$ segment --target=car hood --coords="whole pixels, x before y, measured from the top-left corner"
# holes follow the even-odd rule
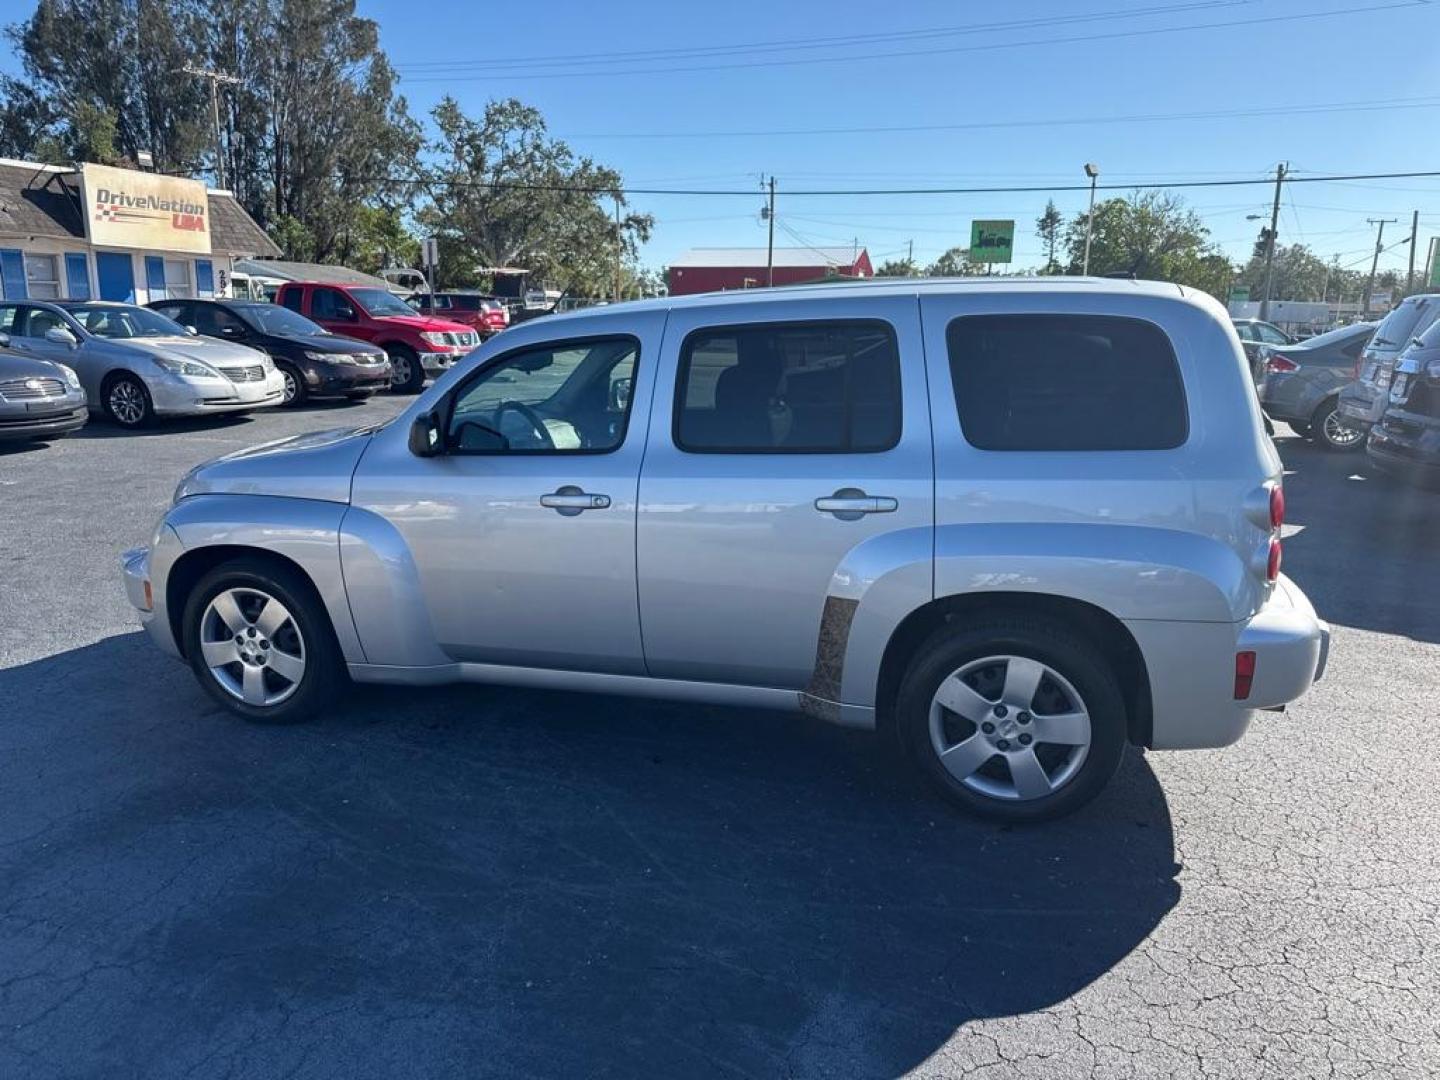
[[[176,489],[175,500],[203,494],[241,494],[299,498],[342,503],[349,502],[352,475],[371,437],[383,424],[368,427],[328,430],[274,441],[222,456],[190,470]]]
[[[271,335],[272,339],[293,344],[306,350],[339,355],[352,355],[356,354],[371,355],[375,354],[384,355],[383,350],[359,339],[333,334],[324,335]]]
[[[106,345],[155,357],[186,359],[213,365],[220,364],[255,364],[263,361],[266,355],[245,345],[203,337],[181,336],[120,339],[103,339]]]
[[[413,316],[373,316],[375,320],[389,324],[406,327],[419,332],[471,333],[474,329],[466,325],[445,319],[417,315]]]
[[[0,380],[35,378],[56,378],[64,380],[65,375],[58,364],[18,351],[7,349],[0,349]]]

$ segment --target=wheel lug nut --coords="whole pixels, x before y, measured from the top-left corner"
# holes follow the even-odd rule
[[[1008,750],[1010,745],[1008,740],[1001,738],[996,745],[1001,751]]]
[[[1019,737],[1019,741],[1022,746],[1028,746],[1033,741],[1031,735],[1023,733]]]
[[[981,725],[982,731],[986,734],[993,734],[995,730],[995,726],[991,722],[986,722]]]
[[[252,638],[256,636],[256,630],[252,627],[248,628],[246,632],[248,636]]]
[[[234,641],[238,644],[244,644],[244,636],[236,634]]]
[[[262,638],[259,642],[260,649],[268,649],[269,645],[268,641]]]
[[[1007,715],[1008,711],[1005,705],[1001,704],[994,707],[994,714],[996,717],[1003,718]]]
[[[1031,716],[1027,711],[1021,711],[1017,717],[1017,721],[1022,725],[1030,724]]]

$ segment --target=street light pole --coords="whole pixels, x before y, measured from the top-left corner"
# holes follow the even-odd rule
[[[1085,163],[1084,168],[1085,173],[1090,180],[1089,209],[1087,216],[1087,223],[1083,266],[1083,274],[1088,276],[1089,271],[1096,187],[1099,174],[1098,167],[1092,163]]]

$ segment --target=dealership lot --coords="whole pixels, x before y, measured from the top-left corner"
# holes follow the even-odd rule
[[[1310,1076],[1426,1076],[1440,1071],[1440,651],[1440,494],[1389,487],[1370,476],[1363,456],[1332,457],[1284,433],[1289,508],[1285,564],[1335,629],[1327,678],[1286,715],[1266,714],[1238,746],[1208,753],[1131,755],[1109,793],[1060,825],[1008,830],[961,819],[912,785],[867,736],[783,715],[504,689],[363,690],[342,713],[303,728],[247,727],[218,712],[187,673],[139,635],[118,581],[118,552],[145,540],[183,470],[211,456],[301,431],[384,420],[406,402],[391,398],[123,433],[99,423],[49,447],[0,454],[0,823],[0,1075],[657,1075]]]

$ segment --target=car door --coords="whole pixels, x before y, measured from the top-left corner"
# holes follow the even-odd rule
[[[644,673],[635,578],[635,499],[649,413],[637,400],[648,402],[664,311],[586,319],[584,332],[554,339],[538,332],[457,381],[437,407],[447,438],[446,453],[419,458],[408,450],[404,431],[386,431],[366,455],[354,478],[352,506],[381,516],[403,541],[413,563],[435,643],[451,660],[629,675]],[[388,611],[369,614],[362,600],[355,615],[362,642]]]
[[[359,317],[356,306],[344,292],[336,288],[324,286],[315,286],[310,288],[310,318],[333,333],[370,340],[374,334]]]
[[[670,314],[652,412],[651,436],[641,477],[637,547],[641,615],[648,671],[655,676],[791,689],[815,686],[822,623],[828,609],[842,611],[863,585],[861,547],[887,533],[913,545],[924,600],[929,598],[933,524],[932,457],[916,296],[855,294],[843,299],[790,299],[679,308]],[[838,701],[838,686],[829,685],[817,695]]]

